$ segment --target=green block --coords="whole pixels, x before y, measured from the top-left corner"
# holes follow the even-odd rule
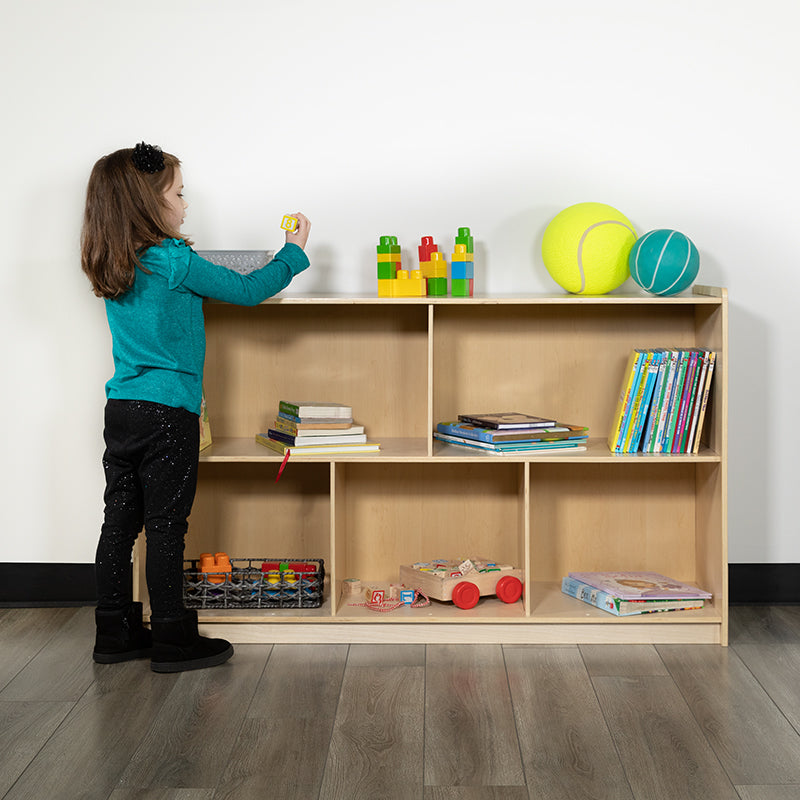
[[[378,245],[376,249],[378,254],[401,254],[401,247],[398,245]]]
[[[427,296],[447,296],[447,278],[439,277],[435,278],[427,278]]]
[[[377,275],[378,279],[395,279],[397,267],[395,262],[378,262],[377,267]]]
[[[470,297],[469,286],[469,279],[451,279],[451,294],[455,297]]]
[[[455,238],[455,244],[462,244],[466,246],[467,253],[474,253],[474,240],[472,236],[459,236]]]
[[[396,236],[381,236],[380,239],[379,246],[390,246],[394,245],[394,246],[398,245],[398,240]]]

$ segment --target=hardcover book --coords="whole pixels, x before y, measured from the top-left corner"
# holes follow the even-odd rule
[[[459,420],[481,427],[496,429],[521,428],[543,428],[557,426],[556,420],[548,418],[526,414],[521,412],[493,412],[489,413],[457,415]]]
[[[569,577],[564,577],[562,581],[562,592],[581,601],[618,616],[629,616],[650,613],[683,610],[691,610],[703,608],[705,602],[703,598],[670,600],[666,599],[648,599],[624,600],[594,587]]]
[[[569,572],[569,577],[593,587],[622,600],[663,599],[711,599],[711,594],[696,587],[655,572],[629,571],[611,571],[609,572]]]
[[[449,435],[491,443],[537,441],[553,441],[578,439],[585,440],[587,436],[587,428],[583,426],[572,425],[564,423],[557,423],[554,427],[498,429],[482,427],[465,422],[457,421],[446,421],[437,424],[437,431]]]

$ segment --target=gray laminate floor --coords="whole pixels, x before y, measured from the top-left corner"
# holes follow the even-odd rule
[[[0,797],[10,800],[66,800],[73,798],[124,800],[219,800],[226,798],[493,800],[589,800],[800,800],[800,607],[736,607],[732,609],[731,647],[703,646],[239,645],[233,660],[220,668],[174,675],[152,674],[147,661],[105,666],[92,663],[93,613],[90,608],[0,609]]]

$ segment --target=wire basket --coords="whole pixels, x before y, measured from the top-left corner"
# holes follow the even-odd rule
[[[274,258],[275,251],[227,250],[209,250],[207,251],[196,251],[199,256],[212,263],[225,267],[241,274],[248,274],[267,265]]]
[[[200,572],[198,559],[184,561],[183,597],[186,608],[214,609],[303,608],[319,608],[323,602],[324,564],[323,559],[294,559],[230,558],[231,572]]]

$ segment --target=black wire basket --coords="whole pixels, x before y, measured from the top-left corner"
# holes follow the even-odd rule
[[[213,609],[317,608],[322,605],[325,570],[323,559],[230,558],[231,572],[204,572],[200,570],[198,558],[184,561],[183,595],[186,608]]]

